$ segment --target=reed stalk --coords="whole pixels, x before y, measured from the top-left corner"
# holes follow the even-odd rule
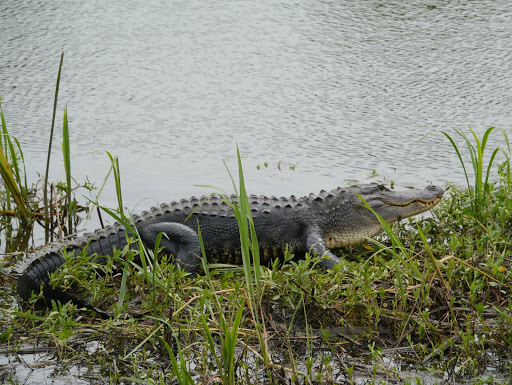
[[[72,229],[73,219],[73,215],[71,195],[71,162],[70,149],[69,132],[67,114],[67,108],[64,109],[63,124],[63,137],[62,148],[64,160],[64,164],[66,180],[66,196],[67,208],[68,230],[68,234],[73,233],[73,227]]]
[[[57,105],[58,95],[61,73],[62,66],[64,57],[64,52],[62,52],[59,67],[56,84],[52,121],[50,133],[50,138],[48,148],[47,160],[43,188],[43,195],[45,218],[45,242],[47,243],[49,240],[49,223],[47,189],[49,170],[51,152],[53,137],[55,121]]]

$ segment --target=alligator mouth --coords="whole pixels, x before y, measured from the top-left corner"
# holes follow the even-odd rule
[[[435,206],[441,201],[442,197],[443,196],[438,196],[431,200],[426,201],[424,200],[420,200],[418,199],[403,203],[404,204],[397,203],[393,203],[385,202],[387,206],[402,207],[407,207],[413,205],[418,205],[424,209],[428,209]]]

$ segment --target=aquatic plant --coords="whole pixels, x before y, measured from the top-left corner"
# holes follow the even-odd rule
[[[472,138],[467,136],[465,132],[456,128],[453,130],[463,139],[471,159],[471,163],[473,174],[473,183],[471,183],[466,164],[460,150],[455,141],[447,132],[442,132],[445,137],[449,140],[457,155],[462,166],[464,174],[466,179],[467,187],[471,197],[471,205],[475,218],[481,221],[485,220],[488,204],[488,198],[492,188],[492,184],[489,179],[492,171],[492,166],[497,154],[501,152],[506,158],[505,162],[508,173],[508,180],[510,185],[510,156],[511,150],[510,145],[506,131],[502,129],[501,132],[506,144],[506,149],[498,148],[494,148],[487,164],[485,164],[486,148],[490,134],[495,130],[495,126],[487,129],[480,140],[471,127],[469,128]]]

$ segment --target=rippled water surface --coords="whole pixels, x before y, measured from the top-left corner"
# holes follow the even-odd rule
[[[172,1],[23,1],[4,0],[0,4],[0,47],[0,95],[9,130],[20,139],[31,178],[44,169],[56,77],[61,50],[65,55],[59,100],[58,126],[52,163],[52,178],[61,177],[60,132],[63,107],[68,106],[71,129],[73,175],[80,181],[86,175],[99,185],[106,173],[109,161],[102,149],[120,157],[125,200],[130,205],[148,206],[157,201],[166,201],[211,190],[193,186],[197,183],[230,187],[222,159],[234,168],[237,141],[244,156],[250,192],[274,194],[302,194],[354,180],[365,180],[373,170],[403,185],[464,180],[455,154],[439,131],[469,125],[480,133],[492,125],[510,130],[512,119],[512,6],[505,0],[470,1],[384,1]],[[111,189],[104,195],[108,205],[115,200]]]
[[[491,125],[512,130],[512,6],[509,0],[441,1],[401,1],[375,0],[341,1],[234,1],[88,0],[33,1],[1,0],[0,5],[0,96],[9,131],[21,141],[30,181],[44,172],[56,77],[61,51],[65,52],[58,107],[58,123],[52,156],[51,181],[64,176],[60,149],[62,112],[67,105],[70,122],[72,149],[72,173],[80,183],[87,177],[100,186],[109,166],[104,149],[120,157],[125,205],[142,209],[156,203],[213,191],[197,184],[231,188],[223,160],[234,170],[237,142],[244,156],[246,176],[250,192],[283,195],[315,192],[354,180],[366,180],[373,171],[402,185],[454,182],[465,182],[455,154],[440,131],[471,126],[480,134]],[[67,382],[67,377],[51,378],[45,371],[33,374],[20,368],[15,379],[24,383]],[[103,205],[115,205],[115,193],[109,186],[103,194]],[[497,134],[490,142],[492,147],[504,144]],[[10,357],[1,357],[0,365],[11,365]]]

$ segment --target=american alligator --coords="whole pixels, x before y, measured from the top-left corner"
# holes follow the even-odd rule
[[[323,257],[318,264],[327,270],[341,261],[329,249],[356,244],[379,233],[382,229],[375,215],[361,204],[361,196],[388,224],[423,212],[438,204],[444,192],[442,188],[430,185],[423,189],[413,189],[402,191],[390,190],[381,184],[371,183],[338,188],[330,192],[326,191],[299,198],[293,196],[282,198],[250,195],[249,200],[259,245],[262,263],[283,255],[287,247],[296,257],[311,252]],[[164,204],[132,217],[136,229],[146,247],[154,248],[158,233],[163,233],[160,245],[165,253],[173,255],[177,264],[190,273],[196,273],[200,264],[200,246],[197,228],[199,223],[207,257],[212,256],[225,263],[241,264],[240,240],[237,222],[230,206],[217,195]],[[48,284],[50,275],[64,263],[62,249],[78,254],[85,248],[88,255],[97,254],[96,262],[104,263],[107,256],[112,256],[115,249],[122,249],[127,245],[126,230],[121,224],[115,223],[92,233],[61,242],[51,244],[34,253],[31,261],[18,278],[18,292],[21,298],[27,300],[33,291],[38,293],[42,284],[46,297],[51,296],[53,290]]]

